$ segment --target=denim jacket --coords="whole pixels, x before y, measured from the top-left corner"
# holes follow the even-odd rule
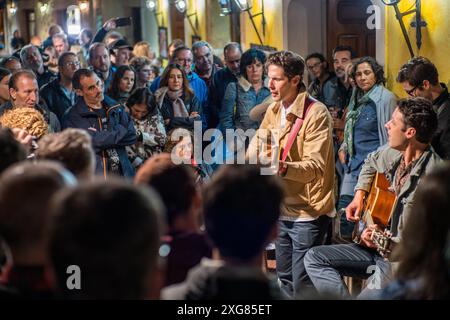
[[[240,77],[237,83],[231,83],[227,86],[222,103],[222,108],[219,115],[220,117],[220,122],[222,130],[239,128],[244,130],[251,129],[256,129],[259,127],[259,123],[251,120],[248,113],[257,105],[261,103],[270,95],[270,91],[267,87],[263,85],[257,94],[252,86],[244,77]]]

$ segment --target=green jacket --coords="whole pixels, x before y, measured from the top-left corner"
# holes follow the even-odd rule
[[[397,196],[394,206],[391,222],[390,230],[396,240],[400,240],[402,231],[406,222],[410,215],[415,192],[423,176],[430,172],[434,167],[442,161],[440,157],[436,154],[431,147],[424,152],[412,169],[409,178],[405,183]],[[395,173],[401,161],[402,155],[398,150],[387,147],[369,154],[361,170],[355,190],[362,190],[369,191],[375,172],[384,173],[393,186],[395,183]]]

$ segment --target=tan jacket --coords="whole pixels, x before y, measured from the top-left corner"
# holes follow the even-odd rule
[[[335,166],[332,133],[332,118],[325,105],[317,101],[312,104],[304,122],[286,159],[288,166],[287,174],[283,177],[286,195],[282,216],[283,219],[294,220],[298,218],[313,218],[334,212],[335,199],[333,191]],[[282,148],[286,145],[290,132],[296,119],[304,115],[304,104],[307,93],[300,93],[293,103],[291,111],[288,115],[285,128],[280,131],[281,121],[281,103],[272,103],[268,109],[262,123],[249,147],[248,156],[252,156],[261,152],[270,153],[271,147],[271,141]],[[272,140],[268,139],[271,134]]]

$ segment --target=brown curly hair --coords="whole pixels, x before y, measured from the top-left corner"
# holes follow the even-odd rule
[[[22,108],[16,108],[6,111],[0,118],[0,125],[11,129],[16,128],[22,129],[26,131],[31,135],[35,136],[39,138],[47,134],[48,134],[48,125],[43,116],[39,111],[33,108],[24,107]]]
[[[90,136],[85,130],[72,128],[68,128],[61,132],[57,133],[49,134],[40,139],[38,143],[39,147],[36,152],[36,158],[39,159],[55,160],[60,162],[78,178],[89,178],[94,173],[95,159],[95,155],[91,145],[92,141]]]

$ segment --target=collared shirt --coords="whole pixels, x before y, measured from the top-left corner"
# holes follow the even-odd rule
[[[75,104],[75,100],[76,96],[75,92],[71,90],[68,90],[65,86],[61,85],[60,85],[62,90],[66,97],[70,100],[72,105],[73,105]]]
[[[399,194],[405,183],[409,178],[412,170],[416,164],[418,159],[414,160],[410,164],[406,166],[405,161],[403,155],[400,162],[400,163],[396,171],[395,176],[395,181],[394,190],[397,195]]]
[[[291,112],[292,108],[292,104],[287,108],[285,108],[284,105],[281,107],[281,120],[280,127],[281,129],[285,127],[286,125],[286,119],[287,115]]]

